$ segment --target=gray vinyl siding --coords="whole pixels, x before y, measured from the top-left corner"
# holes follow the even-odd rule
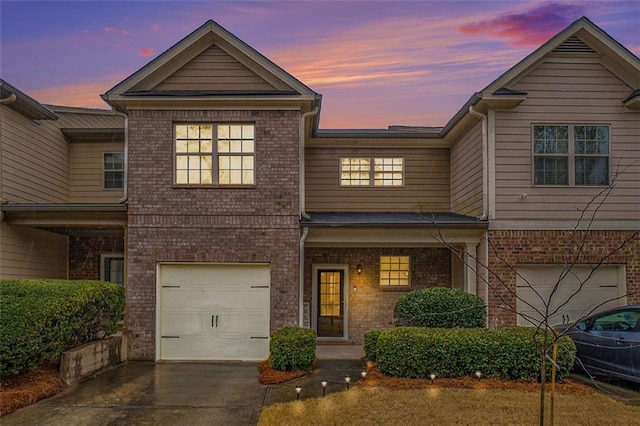
[[[315,147],[306,149],[306,210],[311,211],[396,212],[416,212],[449,211],[450,196],[449,148],[410,148],[396,149],[374,148],[343,148]],[[339,162],[341,157],[404,157],[404,187],[339,187]]]
[[[116,203],[123,195],[123,190],[103,189],[103,154],[110,153],[124,152],[124,143],[74,143],[70,145],[71,166],[70,177],[70,195],[72,203]]]
[[[463,136],[451,147],[451,211],[457,213],[470,216],[480,216],[482,213],[483,203],[482,184],[483,168],[482,159],[482,127],[481,122],[478,122]]]
[[[213,45],[153,88],[155,90],[275,90],[274,87],[237,60],[218,47]]]
[[[5,105],[1,107],[1,147],[2,175],[0,179],[0,197],[6,201],[27,203],[34,202],[64,203],[69,201],[69,163],[68,144],[60,132],[56,121],[44,120],[38,122],[30,120],[14,111]]]
[[[601,208],[596,218],[603,220],[640,220],[640,113],[626,111],[622,102],[633,90],[594,59],[576,60],[566,60],[550,58],[510,88],[528,93],[527,99],[513,112],[496,112],[496,219],[513,219],[569,220],[576,219],[579,213],[595,195],[601,191],[603,187],[534,187],[532,183],[532,124],[598,124],[610,126],[610,161],[611,177],[618,170],[622,171],[616,180],[614,189]]]
[[[0,226],[0,269],[0,279],[23,279],[50,278],[67,279],[68,237],[24,226],[12,226],[2,222]]]

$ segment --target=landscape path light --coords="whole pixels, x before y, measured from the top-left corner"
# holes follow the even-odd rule
[[[366,378],[367,372],[364,370],[362,370],[361,373],[360,373],[363,380]]]
[[[482,377],[482,372],[479,370],[477,370],[474,374],[476,378],[477,378],[480,382]]]
[[[346,387],[348,391],[349,389],[349,387],[351,379],[349,375],[346,375],[345,377]]]
[[[429,377],[431,381],[431,384],[435,383],[434,382],[435,377],[436,379],[436,374],[434,373],[430,373]]]
[[[326,394],[326,387],[328,383],[326,379],[322,379],[321,381],[322,389],[322,396],[324,397]]]
[[[295,386],[296,394],[296,400],[298,400],[300,399],[300,395],[302,388],[300,384],[299,384]]]

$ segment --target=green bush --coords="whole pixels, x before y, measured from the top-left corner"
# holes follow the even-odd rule
[[[533,328],[523,327],[515,327],[491,329],[450,329],[438,328],[399,327],[384,331],[379,335],[376,351],[377,361],[382,372],[396,377],[425,378],[433,371],[440,377],[459,377],[472,375],[477,369],[487,376],[512,380],[534,381],[540,378],[540,349],[544,333]],[[556,380],[561,380],[570,372],[573,365],[576,350],[573,341],[564,335],[559,341],[557,363],[559,367]],[[547,361],[546,378],[551,379],[551,363]],[[554,338],[549,331],[547,337],[550,341]]]
[[[486,322],[486,307],[482,299],[474,295],[460,290],[441,287],[432,287],[411,292],[398,298],[394,310],[395,326],[429,327],[436,328],[453,328],[458,327],[467,328],[484,327]]]
[[[286,327],[277,331],[271,336],[270,347],[270,365],[273,369],[283,371],[295,371],[302,370],[309,371],[315,360],[316,352],[316,332],[312,329],[296,327]]]
[[[363,337],[364,339],[364,350],[365,356],[367,360],[375,362],[377,357],[376,356],[376,352],[377,342],[379,337],[382,332],[381,330],[372,330],[365,333]]]
[[[101,338],[117,331],[117,323],[122,320],[125,305],[123,288],[117,284],[96,281],[38,280],[21,280],[17,281],[0,281],[0,375],[5,376],[33,369],[47,362],[57,362],[62,352],[80,344]]]

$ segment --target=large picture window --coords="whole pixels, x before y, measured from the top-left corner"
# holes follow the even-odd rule
[[[340,160],[340,186],[391,186],[395,187],[404,185],[404,158],[400,157],[342,157]]]
[[[605,186],[609,184],[609,160],[610,144],[609,127],[601,125],[534,125],[533,130],[533,142],[534,184],[542,186]]]
[[[255,151],[254,124],[177,124],[175,128],[175,183],[187,185],[253,185],[255,181],[254,155]]]

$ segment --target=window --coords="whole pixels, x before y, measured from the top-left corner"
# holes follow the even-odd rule
[[[103,153],[103,189],[123,189],[124,185],[124,153],[120,152],[116,153]]]
[[[102,254],[101,259],[100,280],[104,281],[113,282],[120,284],[123,284],[124,280],[124,256],[120,253],[112,253],[110,254]]]
[[[404,158],[398,157],[342,157],[340,160],[340,186],[393,186],[395,187],[404,185]]]
[[[177,124],[175,128],[175,184],[200,185],[254,185],[254,126],[250,124]]]
[[[593,125],[535,125],[533,129],[534,181],[535,185],[603,186],[609,185],[609,126]]]
[[[380,256],[380,286],[386,287],[395,286],[409,286],[410,282],[409,256]]]

